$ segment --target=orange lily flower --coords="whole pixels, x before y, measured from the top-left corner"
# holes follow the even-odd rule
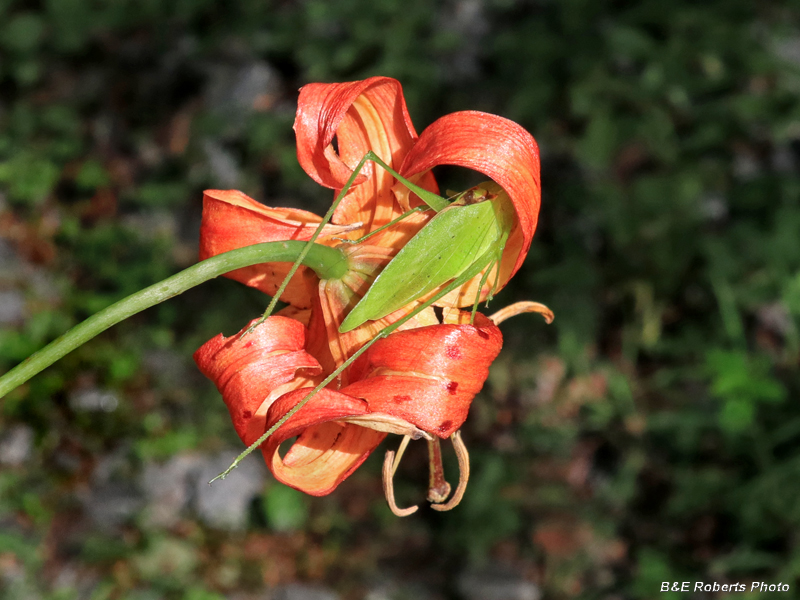
[[[436,303],[448,307],[442,324],[429,307],[385,339],[378,341],[340,376],[338,391],[323,389],[285,423],[261,447],[268,465],[279,481],[316,496],[329,493],[365,460],[388,432],[427,438],[451,436],[462,424],[473,396],[479,391],[503,342],[496,325],[481,315],[469,326],[469,315],[453,308],[473,304],[481,274]],[[437,120],[418,137],[407,112],[400,85],[395,79],[376,77],[362,81],[342,84],[310,84],[301,89],[295,126],[300,165],[319,183],[339,192],[352,174],[352,169],[370,149],[415,184],[433,192],[439,191],[429,169],[444,164],[467,167],[484,173],[504,188],[514,204],[518,218],[505,249],[499,272],[499,288],[519,269],[530,246],[538,214],[540,195],[538,148],[532,137],[515,123],[493,115],[471,111],[455,113]],[[245,337],[215,337],[198,350],[194,358],[203,372],[216,383],[229,407],[238,435],[250,445],[315,386],[381,330],[411,312],[413,305],[342,335],[337,331],[341,322],[396,251],[430,219],[430,214],[417,213],[360,244],[339,247],[347,254],[350,272],[340,280],[322,280],[302,266],[280,298],[290,305]],[[265,207],[240,192],[210,190],[204,196],[200,259],[266,240],[308,240],[321,220],[314,214],[295,209]],[[384,170],[368,162],[316,242],[336,246],[336,236],[368,234],[421,202]],[[273,295],[289,270],[287,263],[268,263],[234,271],[227,276]],[[283,459],[276,451],[282,440],[299,436]]]

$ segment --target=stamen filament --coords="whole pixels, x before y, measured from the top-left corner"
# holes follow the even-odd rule
[[[459,482],[454,494],[448,502],[444,504],[432,504],[433,509],[439,511],[449,511],[460,503],[465,493],[470,473],[469,458],[467,450],[461,438],[460,431],[456,431],[451,438],[458,461],[459,467]]]
[[[393,462],[392,467],[392,476],[394,476],[404,453],[407,447],[411,437],[406,434],[401,441],[397,451],[396,456]]]
[[[402,509],[397,506],[394,495],[393,482],[393,477],[395,466],[395,451],[388,450],[386,453],[383,468],[383,487],[385,496],[388,504],[394,515],[401,517],[408,516],[419,510],[417,505]]]

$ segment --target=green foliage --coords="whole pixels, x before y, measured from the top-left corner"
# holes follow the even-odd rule
[[[264,515],[270,528],[279,532],[301,530],[308,521],[309,503],[308,498],[300,492],[289,487],[278,485],[272,485],[263,497],[262,508]]]

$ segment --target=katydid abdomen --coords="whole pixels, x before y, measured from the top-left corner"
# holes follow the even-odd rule
[[[486,182],[460,195],[452,204],[435,215],[399,252],[379,275],[363,297],[341,324],[339,332],[347,332],[370,320],[380,319],[408,304],[425,296],[440,286],[457,278],[476,262],[493,249],[497,249],[497,262],[501,258],[503,246],[515,221],[513,205],[505,192],[494,182]]]

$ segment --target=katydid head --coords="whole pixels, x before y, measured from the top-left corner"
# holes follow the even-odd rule
[[[489,186],[494,186],[493,182],[485,182],[455,196],[453,201],[450,206],[467,206],[486,201],[490,201],[497,197],[497,194],[490,191]]]

